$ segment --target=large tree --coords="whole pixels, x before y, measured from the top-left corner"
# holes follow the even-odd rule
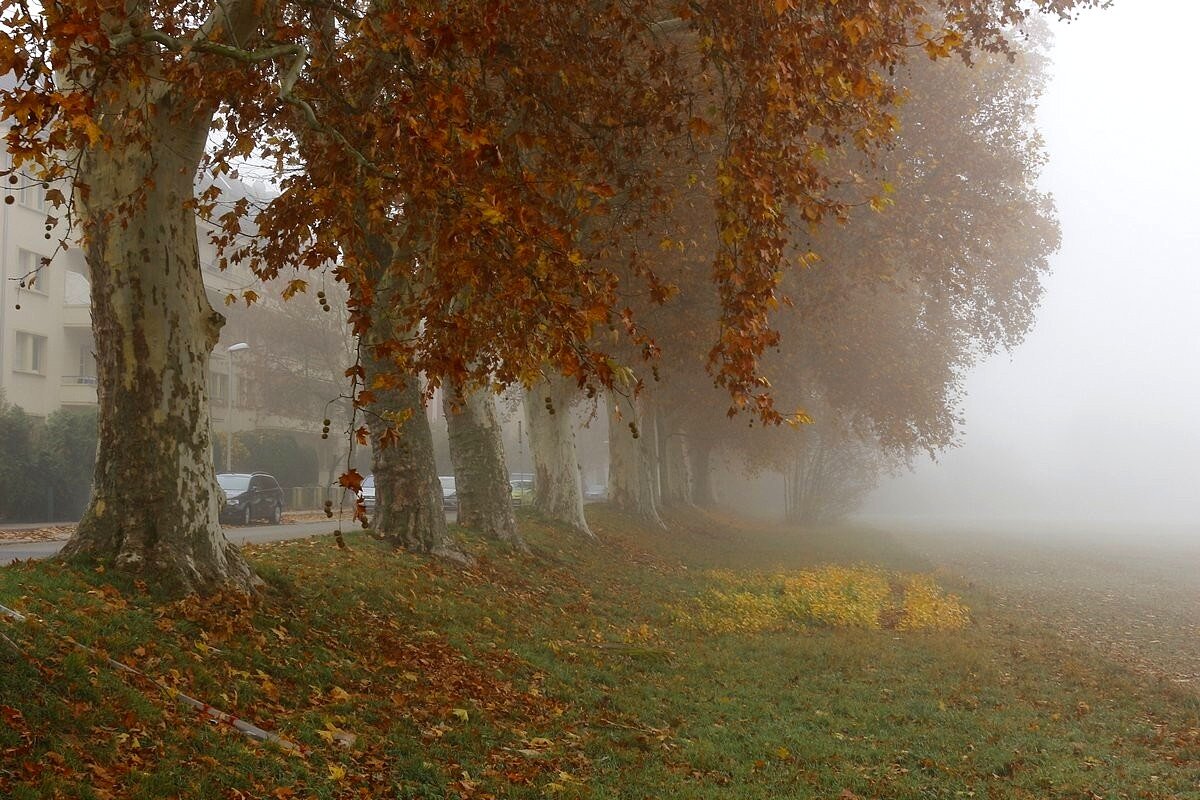
[[[643,208],[661,190],[645,150],[677,146],[689,137],[716,137],[721,155],[713,174],[720,241],[710,272],[721,310],[708,366],[736,404],[773,421],[780,417],[759,377],[758,358],[779,340],[769,321],[787,261],[788,231],[796,224],[845,213],[848,203],[823,163],[822,148],[849,146],[869,153],[892,137],[896,92],[885,76],[919,43],[935,55],[1003,44],[1002,27],[1025,15],[1020,0],[941,0],[950,24],[929,27],[919,2],[710,2],[702,6],[639,1],[584,6],[563,0],[448,5],[440,2],[195,2],[76,0],[33,8],[22,0],[0,0],[0,71],[17,75],[18,86],[0,93],[14,164],[47,181],[75,178],[72,210],[91,269],[101,428],[94,500],[67,551],[116,559],[119,566],[182,590],[251,587],[253,574],[219,531],[205,384],[209,356],[222,322],[202,291],[193,214],[215,198],[195,195],[197,170],[228,171],[249,156],[263,156],[279,170],[281,194],[256,216],[256,238],[246,245],[236,210],[222,217],[228,258],[244,257],[264,275],[337,261],[358,332],[372,329],[379,267],[390,273],[388,323],[376,327],[375,361],[389,371],[463,383],[532,381],[549,363],[581,382],[611,383],[616,365],[597,333],[608,329],[650,347],[615,291],[622,274],[655,283],[645,261],[614,269],[612,246],[637,224],[621,208]],[[397,236],[413,256],[379,263],[364,245],[373,236]],[[1094,0],[1038,0],[1034,6],[1062,10]],[[698,108],[717,92],[719,111]]]
[[[690,377],[672,368],[659,391],[704,409],[708,422],[694,426],[752,469],[777,468],[788,477],[790,510],[796,517],[815,518],[846,510],[872,486],[874,474],[922,453],[935,453],[956,444],[962,421],[962,382],[968,369],[983,356],[1018,343],[1031,326],[1058,233],[1051,200],[1036,186],[1044,156],[1033,119],[1044,81],[1039,32],[1011,57],[982,56],[973,67],[951,62],[918,62],[898,72],[894,79],[910,99],[899,112],[900,130],[888,155],[871,167],[850,158],[842,163],[847,171],[875,171],[889,186],[887,200],[852,217],[848,225],[814,227],[803,246],[815,252],[783,284],[795,308],[777,317],[783,336],[781,348],[763,361],[777,397],[807,408],[816,424],[792,436],[717,424],[724,400],[710,391],[707,403],[696,404],[698,368],[693,360]]]

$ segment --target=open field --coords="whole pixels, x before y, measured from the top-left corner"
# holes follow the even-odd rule
[[[1138,671],[1200,691],[1200,530],[1168,529],[1152,527],[1118,529],[1097,527],[1028,524],[1006,528],[980,529],[895,527],[901,542],[947,569],[986,588],[999,609],[1037,620],[1060,632],[1064,637]]]
[[[1145,581],[1089,566],[1054,592],[1017,562],[998,560],[1010,547],[949,549],[939,535],[906,533],[901,539],[865,527],[798,532],[714,517],[677,520],[670,531],[645,531],[601,507],[590,511],[603,544],[592,546],[526,517],[522,523],[536,553],[529,557],[470,542],[479,564],[462,571],[395,553],[359,534],[343,552],[325,538],[260,546],[251,552],[270,589],[254,604],[235,598],[162,604],[137,585],[109,589],[110,573],[78,575],[51,563],[0,569],[0,602],[45,620],[45,625],[0,624],[0,743],[0,797],[267,798],[877,798],[1194,798],[1200,796],[1200,703],[1193,687],[1166,674],[1185,664],[1126,659],[1115,642],[1166,642],[1148,622],[1155,597],[1134,590]],[[771,617],[807,569],[830,564],[875,564],[888,572],[892,595],[914,573],[933,574],[970,606],[971,624],[956,630],[906,630],[904,614],[889,612],[882,626],[846,627],[822,621],[817,611]],[[301,752],[260,745],[173,702],[179,690],[275,731]],[[67,634],[155,677],[167,689],[116,671],[51,634]],[[697,603],[716,597],[736,624],[719,632],[695,623]],[[1108,608],[1123,633],[1104,638],[1086,634],[1106,618]],[[864,599],[856,589],[833,598],[835,607],[854,608]],[[1160,596],[1166,603],[1188,594],[1185,585]],[[1092,588],[1109,603],[1088,603],[1087,586]],[[1053,578],[1063,573],[1038,556]]]

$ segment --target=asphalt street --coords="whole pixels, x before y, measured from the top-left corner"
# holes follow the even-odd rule
[[[227,539],[236,544],[259,543],[304,538],[332,533],[338,526],[337,521],[320,521],[270,525],[230,526],[224,528]],[[46,558],[56,554],[65,541],[32,541],[0,545],[0,564],[7,564],[17,560]]]

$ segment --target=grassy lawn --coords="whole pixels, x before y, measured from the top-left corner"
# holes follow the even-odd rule
[[[785,604],[793,577],[825,564],[872,565],[887,571],[887,592],[933,568],[878,531],[845,529],[798,532],[711,516],[677,520],[670,531],[646,531],[600,507],[589,510],[603,543],[591,546],[528,517],[521,520],[533,557],[468,540],[479,564],[465,571],[392,552],[366,535],[353,536],[346,552],[324,539],[257,547],[249,551],[269,589],[254,603],[234,597],[164,603],[109,572],[79,573],[51,563],[0,569],[0,600],[45,624],[1,623],[0,718],[0,797],[9,798],[832,798],[1200,798],[1200,706],[1195,695],[1119,665],[966,587],[949,585],[970,609],[971,624],[955,630],[906,630],[899,615],[883,627],[841,627],[797,614],[772,617],[761,609]],[[67,635],[180,691],[272,730],[302,749],[294,754],[207,721],[144,678],[122,673],[63,641]],[[728,631],[696,626],[687,616],[706,597],[746,619]]]

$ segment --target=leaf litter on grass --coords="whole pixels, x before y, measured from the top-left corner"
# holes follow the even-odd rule
[[[156,700],[152,691],[40,642],[24,640],[36,666],[6,670],[0,696],[0,797],[346,797],[837,797],[842,790],[864,798],[942,796],[1077,798],[1095,787],[1133,781],[1143,798],[1177,798],[1195,764],[1192,714],[1158,703],[1132,714],[1085,663],[1072,672],[1051,669],[1052,652],[1014,655],[1017,644],[997,635],[994,621],[930,636],[900,636],[901,621],[918,607],[937,619],[951,599],[930,579],[884,568],[862,568],[858,544],[847,548],[849,564],[775,570],[729,568],[726,576],[708,574],[678,554],[701,541],[678,529],[671,540],[602,516],[605,543],[594,548],[526,518],[526,536],[547,558],[530,558],[471,542],[478,566],[465,572],[390,551],[363,536],[350,537],[349,552],[315,541],[250,550],[272,591],[254,603],[237,596],[159,604],[141,591],[114,592],[100,573],[79,575],[52,564],[0,573],[0,592],[21,594],[47,618],[110,653],[304,744],[301,758],[253,745]],[[711,592],[772,597],[803,622],[716,635],[677,623],[677,609]],[[859,623],[849,629],[812,621],[814,607]],[[893,609],[893,617],[869,613],[881,602]],[[783,542],[768,542],[772,556],[788,552]]]

